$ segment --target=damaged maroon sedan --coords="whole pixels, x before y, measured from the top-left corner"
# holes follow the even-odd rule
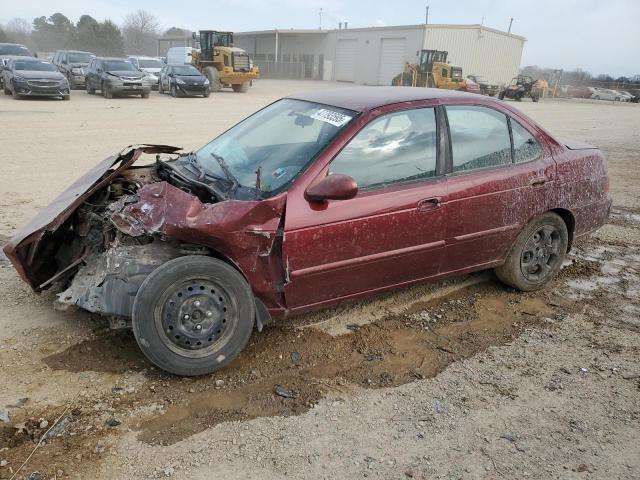
[[[404,87],[356,87],[321,91],[284,98],[255,113],[195,152],[180,154],[178,148],[158,145],[135,146],[104,160],[76,182],[11,239],[4,250],[24,280],[37,291],[59,287],[58,303],[111,317],[113,326],[131,326],[141,350],[156,366],[179,375],[200,375],[222,368],[246,346],[255,324],[259,330],[273,318],[333,305],[340,302],[426,280],[492,268],[504,283],[524,291],[539,289],[557,273],[573,240],[605,223],[611,203],[604,155],[594,146],[559,141],[513,107],[489,98],[460,92]]]

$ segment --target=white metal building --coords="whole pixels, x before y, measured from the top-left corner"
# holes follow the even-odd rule
[[[301,64],[299,77],[350,82],[371,85],[389,85],[393,77],[402,71],[405,62],[416,62],[422,48],[448,51],[450,63],[462,66],[463,75],[478,74],[493,82],[505,83],[517,75],[526,38],[478,25],[416,25],[326,30],[272,30],[234,33],[234,42],[238,46],[245,49],[262,69],[285,64]]]

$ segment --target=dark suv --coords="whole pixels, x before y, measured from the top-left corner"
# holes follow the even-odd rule
[[[90,62],[85,76],[86,88],[87,93],[91,94],[95,94],[96,90],[100,90],[105,98],[113,98],[114,95],[141,95],[142,98],[148,98],[151,90],[151,82],[146,78],[144,73],[135,68],[131,62],[121,58],[99,57],[93,57]]]
[[[17,57],[33,57],[32,53],[24,45],[11,43],[0,43],[0,88],[4,88],[2,77],[2,72],[4,68],[8,62],[10,58]]]
[[[51,61],[67,79],[71,89],[82,88],[85,86],[85,76],[86,70],[91,59],[95,57],[95,54],[83,51],[67,50],[58,50]]]

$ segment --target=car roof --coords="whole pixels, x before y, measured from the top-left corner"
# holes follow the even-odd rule
[[[160,60],[156,57],[155,57],[144,55],[128,55],[127,58],[147,59],[149,59]]]
[[[288,96],[288,98],[313,102],[347,109],[359,112],[366,111],[387,105],[406,102],[437,99],[441,100],[456,99],[476,99],[481,98],[487,102],[487,98],[480,95],[457,91],[432,88],[389,86],[358,86],[317,90]]]
[[[91,52],[87,51],[75,50],[66,50],[62,49],[64,50],[58,50],[58,52],[62,52],[79,53],[87,53],[92,55],[96,55]]]
[[[126,62],[127,60],[126,58],[118,57],[94,57],[98,60],[102,60],[117,61],[122,61]]]

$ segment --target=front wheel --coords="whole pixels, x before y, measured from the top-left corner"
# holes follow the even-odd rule
[[[172,85],[170,91],[170,95],[175,98],[176,96],[177,98],[179,94],[178,93],[176,85]]]
[[[504,283],[522,291],[533,291],[541,288],[556,275],[560,269],[567,252],[568,242],[568,231],[565,222],[555,213],[547,212],[529,223],[517,238],[504,264],[495,269],[496,276]]]
[[[108,83],[103,82],[101,89],[104,98],[108,99],[112,99],[113,97],[112,89]]]
[[[149,360],[160,368],[176,375],[191,376],[208,374],[225,366],[243,350],[251,335],[255,318],[255,306],[253,294],[244,277],[233,267],[219,260],[203,256],[187,256],[174,259],[160,266],[145,279],[135,298],[132,313],[132,326],[135,337],[142,351]]]
[[[505,92],[503,91],[502,90],[499,94],[499,100],[504,100],[505,96]]]

